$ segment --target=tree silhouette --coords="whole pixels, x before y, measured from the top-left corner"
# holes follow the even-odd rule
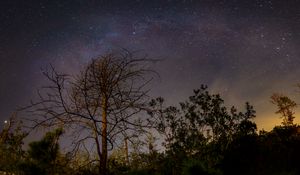
[[[33,103],[26,109],[31,109],[34,114],[44,117],[31,120],[35,123],[33,127],[40,126],[62,126],[66,128],[66,131],[72,131],[75,137],[73,142],[75,151],[79,149],[88,147],[88,143],[95,145],[95,151],[98,156],[98,160],[90,160],[98,162],[100,174],[107,174],[107,161],[108,151],[112,149],[116,143],[119,136],[123,138],[124,135],[140,131],[149,124],[148,120],[139,117],[136,115],[145,109],[148,90],[145,90],[145,87],[153,78],[147,73],[154,72],[148,69],[146,63],[154,60],[144,58],[137,58],[130,52],[126,50],[118,53],[110,53],[98,57],[92,60],[79,75],[73,77],[63,74],[58,74],[52,66],[50,71],[44,72],[44,74],[52,84],[46,87],[47,93],[39,93],[40,100]],[[90,151],[90,149],[85,150]]]
[[[63,133],[63,131],[60,127],[59,129],[57,129],[52,132],[47,132],[45,136],[39,141],[32,142],[29,144],[28,157],[28,161],[24,163],[23,168],[24,166],[25,173],[30,174],[53,174],[57,173],[61,170],[58,165],[60,164],[58,163],[59,157],[59,145],[58,141],[60,137]]]
[[[289,126],[293,125],[293,121],[295,117],[294,116],[294,109],[297,105],[295,101],[292,100],[288,97],[281,94],[274,93],[271,97],[271,103],[277,105],[277,109],[276,114],[281,114],[283,119],[282,124],[285,126]]]
[[[195,159],[199,159],[205,162],[208,169],[217,165],[222,159],[231,142],[237,137],[254,134],[256,133],[256,124],[252,120],[255,116],[255,112],[252,106],[247,102],[245,106],[247,111],[243,112],[237,112],[237,109],[233,106],[229,111],[224,104],[224,101],[219,94],[212,94],[208,91],[207,86],[202,85],[199,89],[195,90],[193,95],[189,97],[189,99],[183,103],[180,103],[180,109],[171,106],[167,107],[164,106],[164,101],[162,98],[158,98],[151,101],[150,105],[153,110],[149,113],[152,117],[157,118],[157,130],[164,136],[167,153],[173,163],[171,167],[173,173],[180,172],[183,165],[184,160]]]
[[[27,135],[27,133],[22,130],[22,122],[17,120],[16,115],[17,114],[13,114],[9,119],[5,121],[5,125],[2,131],[0,131],[0,171],[4,171],[8,173],[14,173],[18,172],[18,167],[24,157],[24,152],[22,149],[23,143],[24,145],[23,140]]]

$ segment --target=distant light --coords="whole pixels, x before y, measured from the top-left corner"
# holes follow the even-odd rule
[[[9,122],[6,120],[3,122],[6,124]]]

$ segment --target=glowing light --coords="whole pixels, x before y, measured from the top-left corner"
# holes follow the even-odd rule
[[[9,122],[6,120],[3,122],[6,124]]]

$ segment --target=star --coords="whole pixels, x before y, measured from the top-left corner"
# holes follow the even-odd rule
[[[86,2],[76,1],[69,4],[69,0],[57,2],[51,1],[37,3],[24,1],[16,4],[3,0],[6,6],[0,6],[1,11],[0,40],[0,77],[2,82],[0,88],[0,116],[7,117],[19,106],[25,105],[33,98],[37,88],[48,85],[40,70],[50,63],[62,72],[70,74],[76,74],[94,57],[119,48],[124,48],[135,51],[141,51],[141,55],[148,55],[152,58],[158,58],[164,60],[152,66],[160,75],[161,81],[153,84],[150,96],[162,96],[174,103],[180,102],[188,97],[193,89],[197,88],[202,84],[207,84],[210,89],[221,89],[220,92],[226,92],[225,101],[239,105],[248,100],[253,103],[260,102],[257,106],[258,117],[272,116],[274,112],[266,94],[270,94],[274,91],[282,91],[293,92],[292,84],[298,83],[298,78],[300,74],[299,48],[300,39],[298,33],[300,29],[298,10],[299,2],[294,0],[290,3],[269,1],[228,1],[218,0],[207,3],[200,1],[161,1],[157,2],[135,1],[130,2],[122,1],[110,2],[105,3],[101,1]],[[259,127],[266,124],[258,123]],[[261,84],[256,82],[266,82]]]

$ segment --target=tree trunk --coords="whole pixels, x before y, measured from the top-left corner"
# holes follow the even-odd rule
[[[106,175],[108,174],[107,169],[107,101],[106,97],[103,97],[102,102],[102,137],[102,154],[100,160],[100,172],[101,170],[100,174],[102,175]]]
[[[98,136],[98,134],[95,130],[95,140],[97,148],[97,152],[99,160],[100,165],[99,168],[99,174],[101,174],[102,170],[101,165],[103,164],[101,163],[102,157],[101,150],[99,141]]]
[[[124,142],[125,146],[124,144],[125,148],[125,157],[127,166],[129,166],[129,162],[130,164],[129,160],[129,156],[128,145],[128,140],[127,142],[128,138],[126,136],[124,141],[125,143]]]

